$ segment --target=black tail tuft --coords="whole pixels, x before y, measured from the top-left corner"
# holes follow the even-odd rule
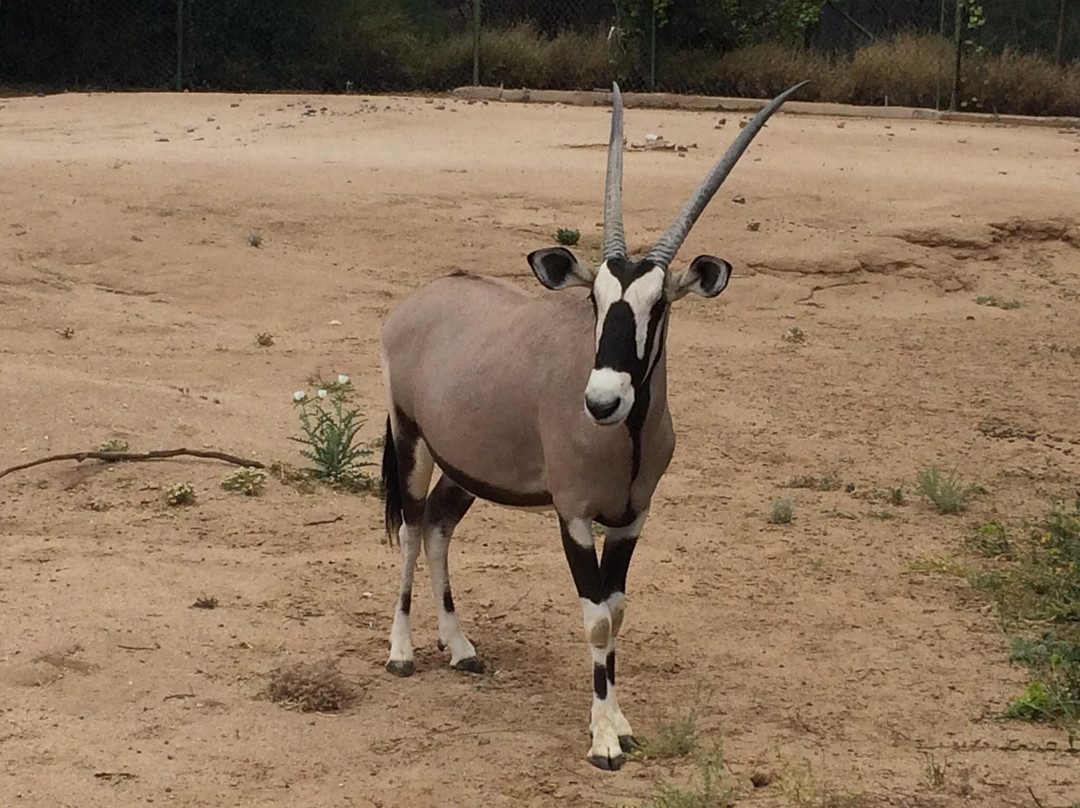
[[[404,519],[397,456],[389,414],[387,418],[381,470],[381,478],[385,509],[385,525],[389,542],[392,547],[398,537],[398,533]]]

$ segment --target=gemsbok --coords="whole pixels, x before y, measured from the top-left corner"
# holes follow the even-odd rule
[[[447,559],[451,534],[477,497],[505,506],[556,510],[566,557],[583,611],[585,633],[593,666],[589,762],[602,769],[617,770],[637,742],[615,696],[615,643],[624,619],[627,571],[655,490],[674,453],[675,437],[668,408],[665,342],[671,304],[691,292],[713,298],[725,289],[732,269],[727,260],[700,254],[680,273],[670,265],[697,219],[764,123],[805,81],[783,92],[753,116],[653,248],[640,261],[628,257],[622,217],[623,107],[619,87],[614,85],[604,204],[603,262],[596,268],[585,265],[563,246],[535,250],[526,257],[539,282],[552,291],[582,286],[582,291],[535,298],[509,282],[456,270],[404,298],[386,321],[381,336],[381,357],[389,404],[382,468],[387,533],[399,540],[402,559],[400,585],[391,632],[388,670],[403,677],[414,673],[410,612],[415,563],[423,542],[437,605],[439,646],[450,650],[450,666],[461,671],[483,672],[474,647],[459,625],[451,592]],[[595,521],[606,529],[599,562],[591,526]],[[429,487],[435,465],[442,473],[433,490]]]

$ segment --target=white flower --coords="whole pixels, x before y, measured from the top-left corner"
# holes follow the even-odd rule
[[[339,374],[337,381],[339,385],[344,385],[349,383],[349,377],[343,374]]]
[[[327,396],[327,390],[323,389],[319,389],[317,392],[318,397],[321,399],[325,399]]]
[[[303,401],[306,397],[305,391],[301,390],[294,392],[293,399],[296,403],[297,402]]]

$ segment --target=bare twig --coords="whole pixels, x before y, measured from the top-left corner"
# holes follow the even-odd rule
[[[1033,800],[1038,807],[1039,808],[1044,808],[1042,802],[1038,799],[1030,785],[1028,785],[1027,789]]]
[[[344,519],[344,515],[339,515],[329,519],[316,520],[303,523],[303,526],[316,526],[336,523]]]
[[[515,610],[528,595],[531,594],[532,588],[530,588],[514,602],[508,610],[497,615],[493,616],[489,619],[493,620],[502,619],[506,617]]]
[[[167,701],[173,699],[181,699],[194,698],[195,696],[194,692],[190,692],[188,693],[178,693],[166,695],[163,699],[163,701]]]
[[[121,649],[133,651],[150,651],[157,650],[161,647],[159,645],[151,646],[137,646],[118,644],[117,647]]]
[[[179,449],[159,450],[138,453],[123,452],[88,451],[53,455],[0,470],[0,478],[12,473],[47,463],[66,460],[74,460],[80,463],[88,459],[95,459],[109,462],[132,461],[144,461],[170,458],[180,456],[189,456],[216,459],[244,467],[265,468],[264,464],[256,460],[248,459],[217,451],[180,448]]]

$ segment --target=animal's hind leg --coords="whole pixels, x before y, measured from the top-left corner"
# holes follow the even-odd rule
[[[391,649],[386,668],[398,676],[413,675],[414,665],[410,618],[414,572],[422,537],[427,493],[433,470],[433,460],[414,423],[399,413],[393,413],[391,420],[401,495],[403,523],[398,532],[402,561],[400,586],[391,633]]]
[[[452,598],[448,567],[448,547],[455,528],[475,500],[474,496],[453,482],[443,474],[427,499],[424,540],[433,590],[437,606],[440,646],[449,648],[451,652],[451,666],[458,670],[480,673],[484,670],[476,655],[475,649],[460,627]]]

